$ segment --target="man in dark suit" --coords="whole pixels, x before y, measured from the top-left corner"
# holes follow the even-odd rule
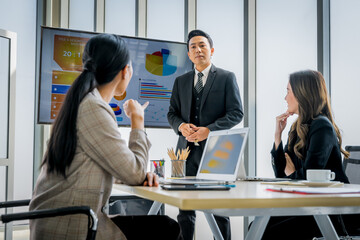
[[[213,43],[211,37],[206,33],[200,30],[193,30],[188,35],[187,45],[189,58],[195,64],[195,69],[176,78],[173,88],[168,115],[168,120],[175,133],[179,135],[177,149],[183,149],[189,146],[191,152],[186,162],[186,176],[195,176],[197,172],[206,140],[210,131],[229,129],[241,122],[243,115],[243,110],[238,85],[234,73],[215,67],[211,62],[211,57],[214,52]],[[193,238],[196,215],[194,211],[185,211],[179,210],[178,220],[183,236],[185,240],[192,240]],[[231,238],[230,221],[228,217],[215,216],[216,221],[225,240]]]

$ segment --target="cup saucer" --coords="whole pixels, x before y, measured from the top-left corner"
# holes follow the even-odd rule
[[[341,186],[344,184],[338,181],[333,181],[319,182],[304,180],[302,181],[298,181],[301,183],[307,186],[312,187],[320,187],[337,186]]]

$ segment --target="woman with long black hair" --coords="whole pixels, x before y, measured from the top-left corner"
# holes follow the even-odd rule
[[[151,145],[144,131],[144,110],[149,103],[142,105],[134,100],[126,101],[123,108],[125,113],[131,120],[131,129],[128,146],[121,136],[113,110],[109,105],[110,100],[116,95],[123,95],[132,76],[132,68],[128,49],[123,39],[116,35],[100,34],[87,41],[83,55],[83,71],[74,82],[68,92],[59,114],[54,123],[46,153],[43,160],[41,172],[38,178],[30,205],[30,210],[34,210],[70,206],[89,206],[95,211],[99,219],[97,239],[178,239],[180,231],[178,224],[173,220],[165,216],[118,216],[111,219],[102,211],[108,200],[110,195],[114,178],[131,185],[158,186],[158,177],[152,173],[146,173],[149,149]],[[75,215],[44,219],[30,220],[31,239],[85,239],[86,235],[88,222],[86,216]],[[155,230],[161,227],[161,236]]]

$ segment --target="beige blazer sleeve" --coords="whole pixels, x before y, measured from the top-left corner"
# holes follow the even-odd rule
[[[148,161],[148,152],[151,146],[146,134],[143,130],[136,129],[131,131],[129,141],[129,146],[127,146],[126,141],[122,139],[116,122],[114,113],[110,107],[101,97],[98,91],[94,91],[82,101],[79,110],[77,124],[78,142],[80,146],[86,154],[106,171],[116,178],[130,185],[139,185],[145,180]]]

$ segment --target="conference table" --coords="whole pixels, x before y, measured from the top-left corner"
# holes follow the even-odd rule
[[[360,194],[299,194],[269,191],[266,189],[272,186],[260,182],[248,181],[237,181],[234,187],[227,191],[172,191],[164,190],[160,187],[153,187],[131,186],[120,184],[115,184],[114,188],[121,191],[154,201],[154,203],[149,211],[149,215],[157,213],[162,204],[168,204],[179,208],[183,210],[195,210],[203,212],[216,240],[221,240],[223,238],[213,216],[214,215],[229,216],[254,216],[255,218],[247,234],[245,239],[261,239],[267,224],[271,216],[286,216],[313,215],[323,236],[328,240],[339,239],[328,215],[337,214],[349,214],[360,213]],[[342,187],[360,190],[360,185],[350,184],[346,184]]]

